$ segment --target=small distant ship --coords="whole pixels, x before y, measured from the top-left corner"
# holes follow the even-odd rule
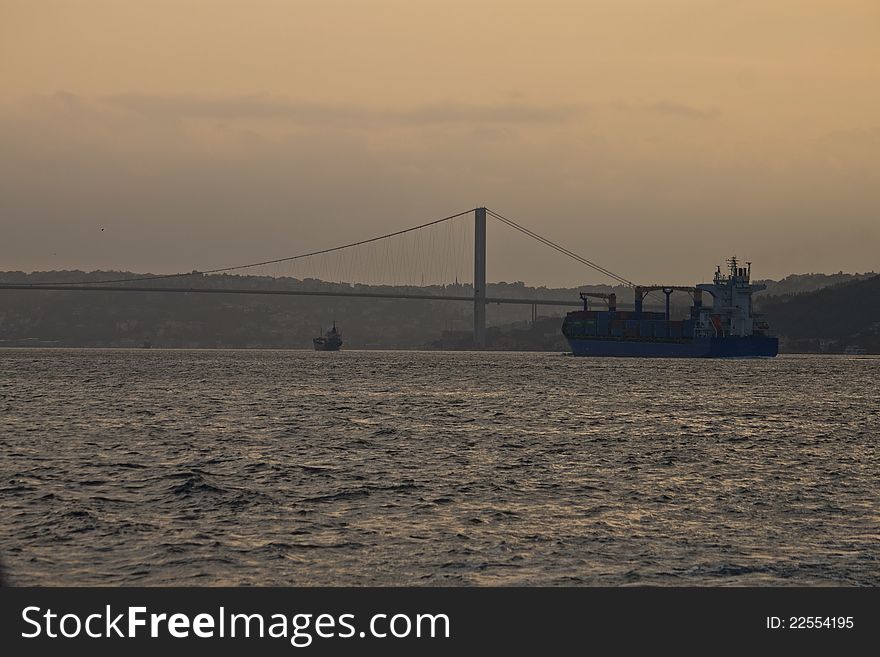
[[[617,311],[615,294],[581,293],[585,309],[568,313],[563,323],[562,331],[575,356],[667,357],[717,358],[722,357],[775,357],[778,352],[778,338],[769,334],[769,325],[753,312],[752,294],[767,286],[750,283],[751,262],[742,267],[735,256],[727,260],[729,271],[725,275],[718,266],[712,283],[687,287],[664,285],[635,286],[635,311]],[[675,290],[689,292],[693,301],[688,319],[672,320],[670,316],[670,296]],[[643,311],[644,297],[652,291],[662,291],[666,296],[665,312]],[[588,302],[589,297],[602,298],[607,305],[607,311],[589,310]],[[712,296],[712,306],[703,306],[703,291]]]
[[[337,329],[335,320],[331,329],[326,332],[325,335],[313,338],[314,347],[316,351],[335,351],[339,350],[343,343],[341,335]]]

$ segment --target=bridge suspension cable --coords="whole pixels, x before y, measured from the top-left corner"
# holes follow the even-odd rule
[[[186,277],[195,274],[212,274],[229,272],[292,261],[326,254],[372,243],[402,235],[452,220],[474,212],[474,208],[415,226],[367,239],[338,246],[292,256],[245,264],[183,273],[163,274],[158,275],[99,281],[89,280],[70,282],[47,282],[30,284],[35,287],[43,285],[90,285],[147,281]]]
[[[593,262],[530,230],[490,209],[487,209],[487,213],[496,219],[522,233],[591,268],[621,283],[630,287],[636,286],[633,282]]]
[[[475,212],[473,208],[404,229],[338,246],[285,257],[238,265],[186,272],[140,276],[105,280],[89,280],[30,283],[31,287],[63,285],[72,286],[103,285],[117,283],[128,283],[182,278],[195,275],[227,273],[304,259],[338,252],[404,235],[450,221]],[[631,287],[636,286],[633,282],[579,255],[551,240],[542,236],[493,210],[487,208],[486,213],[502,223],[576,261],[591,268],[621,284]],[[421,245],[417,244],[416,256],[424,262]],[[390,251],[385,247],[384,260],[392,260]],[[359,252],[355,250],[356,257],[360,259]],[[447,258],[455,254],[446,254]]]

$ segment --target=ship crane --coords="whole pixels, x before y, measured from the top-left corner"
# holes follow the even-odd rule
[[[597,298],[603,300],[607,305],[609,311],[616,311],[616,300],[617,298],[615,293],[601,293],[581,292],[580,295],[584,305],[584,311],[588,311],[589,298]]]
[[[635,297],[635,309],[637,313],[641,313],[643,309],[643,301],[645,296],[653,291],[661,291],[666,295],[665,310],[665,320],[670,321],[670,295],[675,291],[681,291],[689,293],[692,297],[694,307],[699,309],[702,305],[702,290],[692,286],[662,285],[644,285],[634,287]]]

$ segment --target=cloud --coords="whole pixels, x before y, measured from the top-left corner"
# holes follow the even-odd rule
[[[352,104],[315,102],[268,95],[246,95],[219,97],[196,95],[164,95],[129,93],[101,97],[100,101],[109,106],[142,114],[181,119],[278,119],[306,124],[323,123],[382,123],[404,125],[425,125],[451,123],[559,123],[571,120],[586,110],[584,105],[555,105],[543,106],[512,102],[499,104],[437,103],[405,108],[378,108]]]
[[[612,108],[619,111],[632,112],[653,113],[692,119],[714,119],[721,115],[719,108],[702,108],[674,101],[665,100],[651,103],[634,103],[621,101],[612,103]]]
[[[380,127],[467,127],[482,130],[488,127],[566,126],[580,122],[588,114],[611,110],[618,113],[642,113],[700,120],[714,119],[721,114],[717,108],[698,107],[675,101],[636,102],[622,101],[583,103],[529,103],[519,97],[495,103],[479,104],[463,102],[430,103],[407,107],[379,107],[350,103],[322,102],[265,94],[218,96],[183,94],[128,93],[101,96],[92,100],[61,90],[53,94],[29,96],[24,102],[29,110],[47,118],[64,113],[68,120],[75,117],[80,120],[93,119],[99,116],[105,121],[125,122],[125,116],[138,117],[167,126],[186,120],[249,121],[265,121],[312,128],[347,129],[370,129]]]

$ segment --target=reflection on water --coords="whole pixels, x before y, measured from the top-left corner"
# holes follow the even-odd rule
[[[393,352],[5,350],[0,352],[0,503],[0,554],[11,584],[207,584],[348,585],[527,584],[559,585],[880,584],[880,523],[877,378],[880,358],[804,357],[733,361],[578,359],[552,354]]]

